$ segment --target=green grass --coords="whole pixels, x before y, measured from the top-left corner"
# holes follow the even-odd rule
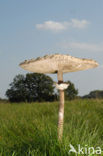
[[[58,110],[58,102],[52,103],[36,103],[28,104],[30,103],[12,104],[6,104],[0,103],[0,156],[68,156],[69,149],[69,144],[72,144],[76,149],[78,144],[84,147],[87,145],[91,147],[95,147],[99,146],[103,149],[103,100],[73,100],[75,101],[66,102],[65,105],[64,131],[62,143],[58,143],[57,134]],[[74,155],[76,154],[71,153],[70,156]]]

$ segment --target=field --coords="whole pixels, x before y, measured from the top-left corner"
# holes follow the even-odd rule
[[[103,151],[103,100],[74,100],[72,101],[67,101],[65,104],[65,108],[64,129],[63,140],[60,144],[57,139],[57,133],[58,111],[58,102],[48,103],[33,103],[29,104],[29,103],[12,104],[0,103],[0,156],[67,156],[77,155],[73,153],[68,154],[70,149],[69,145],[72,144],[77,150],[77,145],[79,144],[84,147],[96,147],[100,146]]]

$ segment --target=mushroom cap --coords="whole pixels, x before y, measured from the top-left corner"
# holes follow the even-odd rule
[[[37,73],[57,73],[58,71],[62,71],[63,73],[74,72],[78,71],[85,70],[92,68],[94,68],[98,66],[98,63],[96,61],[89,59],[84,59],[73,57],[69,55],[58,54],[55,54],[51,55],[47,55],[43,57],[40,57],[36,59],[26,60],[20,64],[20,68],[21,67],[26,70]]]

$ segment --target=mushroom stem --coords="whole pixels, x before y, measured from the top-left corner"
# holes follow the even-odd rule
[[[62,139],[63,131],[63,127],[64,113],[64,90],[59,90],[59,101],[60,99],[59,106],[59,110],[58,123],[58,140],[61,141]],[[58,83],[62,83],[63,81],[63,72],[62,71],[58,71],[58,76],[57,74],[58,78]]]

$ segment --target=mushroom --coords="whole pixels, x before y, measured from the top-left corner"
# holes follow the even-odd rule
[[[21,63],[20,66],[21,67],[26,70],[37,73],[42,73],[47,74],[45,73],[52,74],[50,73],[55,74],[57,73],[58,83],[56,83],[57,90],[58,88],[59,90],[59,100],[60,98],[59,107],[58,125],[58,138],[60,142],[62,139],[63,132],[63,128],[64,110],[64,89],[65,89],[70,85],[64,82],[63,81],[63,73],[74,72],[80,71],[82,70],[86,70],[92,68],[94,68],[98,66],[98,63],[96,61],[89,59],[82,59],[70,56],[70,55],[55,54],[53,55],[47,55],[43,57],[35,59],[27,60]]]

